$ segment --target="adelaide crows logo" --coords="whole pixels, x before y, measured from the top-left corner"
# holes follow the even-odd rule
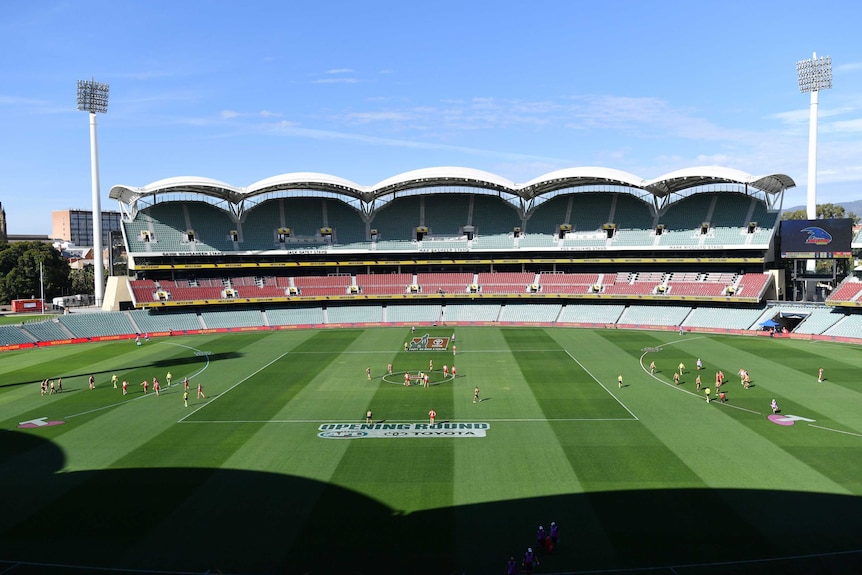
[[[813,226],[799,230],[802,232],[807,232],[808,236],[805,242],[807,244],[814,244],[820,246],[827,245],[833,240],[832,235],[822,228]]]

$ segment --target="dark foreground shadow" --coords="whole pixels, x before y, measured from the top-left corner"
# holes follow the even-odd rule
[[[0,491],[3,501],[0,528],[0,572],[16,575],[29,574],[150,572],[328,574],[500,574],[509,555],[521,556],[534,542],[535,527],[555,521],[561,526],[561,543],[553,555],[544,557],[536,573],[615,572],[689,575],[759,573],[862,573],[862,497],[797,492],[693,489],[607,492],[530,498],[430,510],[406,515],[349,489],[288,475],[217,469],[159,468],[63,472],[64,456],[54,444],[27,433],[0,430]],[[470,484],[481,492],[481,477]]]

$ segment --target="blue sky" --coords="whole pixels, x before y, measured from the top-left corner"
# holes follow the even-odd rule
[[[93,78],[111,85],[109,113],[98,117],[102,209],[118,209],[106,194],[116,184],[141,186],[163,178],[188,175],[211,177],[239,186],[287,172],[324,172],[367,186],[408,170],[438,166],[461,166],[486,170],[520,183],[565,167],[606,166],[651,179],[680,168],[719,164],[755,174],[787,173],[799,186],[785,196],[785,207],[806,203],[809,96],[798,91],[795,63],[816,53],[833,57],[833,89],[820,92],[818,201],[834,203],[862,199],[862,43],[859,38],[862,5],[850,2],[616,1],[336,1],[73,1],[5,0],[0,3],[0,196],[11,234],[49,234],[53,209],[91,209],[88,114],[76,111],[76,80]]]

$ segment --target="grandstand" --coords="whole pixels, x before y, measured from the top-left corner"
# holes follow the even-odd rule
[[[136,310],[106,332],[188,330],[217,326],[252,327],[368,322],[503,321],[642,324],[653,315],[652,325],[704,327],[728,319],[741,330],[751,327],[750,312],[780,298],[785,290],[773,254],[784,191],[796,184],[783,174],[753,176],[730,168],[706,167],[683,169],[650,180],[609,168],[571,168],[549,173],[521,185],[481,170],[445,167],[414,170],[367,187],[327,174],[295,173],[269,178],[243,188],[204,178],[172,178],[141,187],[115,186],[109,196],[120,204],[130,277],[110,279],[129,286],[104,308]],[[848,281],[830,293],[827,304],[853,310],[862,298],[862,283]],[[52,327],[36,327],[24,334],[26,341],[83,332],[75,319],[63,320]],[[842,322],[810,322],[807,330],[828,329]],[[231,311],[228,318],[213,314],[216,310]],[[729,310],[726,317],[708,310]]]

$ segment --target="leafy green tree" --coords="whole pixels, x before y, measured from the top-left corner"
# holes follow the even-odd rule
[[[816,219],[825,219],[848,218],[853,219],[854,225],[859,223],[859,216],[852,212],[847,212],[843,206],[830,203],[816,204]],[[803,220],[808,219],[806,208],[792,211],[784,212],[781,217],[782,220]]]
[[[72,294],[88,294],[93,295],[95,292],[95,277],[94,268],[91,264],[81,269],[75,269],[70,271],[70,285]]]
[[[60,253],[50,245],[40,242],[31,241],[0,245],[0,301],[7,303],[14,299],[40,297],[42,285],[44,286],[45,298],[49,300],[68,291],[69,285],[69,266]]]

